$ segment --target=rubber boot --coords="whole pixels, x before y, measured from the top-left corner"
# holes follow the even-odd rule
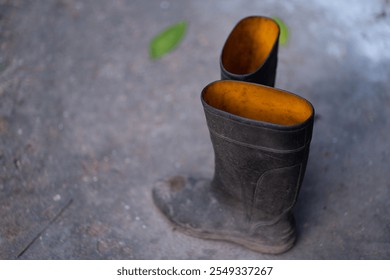
[[[273,88],[251,83],[225,80],[212,83],[205,87],[201,94],[201,98],[215,154],[215,172],[212,180],[196,178],[189,176],[176,176],[159,181],[153,191],[153,198],[156,205],[172,224],[176,230],[195,237],[228,241],[236,243],[258,252],[278,254],[284,252],[293,246],[296,236],[293,216],[291,211],[297,199],[300,187],[303,179],[308,158],[313,126],[314,109],[308,101],[294,94]]]
[[[236,25],[228,37],[223,47],[220,59],[221,77],[222,80],[236,80],[262,84],[273,87],[275,83],[276,70],[277,64],[278,45],[280,29],[277,23],[272,19],[266,17],[252,16],[243,19]]]

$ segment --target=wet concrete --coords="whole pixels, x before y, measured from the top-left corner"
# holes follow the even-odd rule
[[[60,1],[0,1],[0,259],[45,259],[390,259],[390,84],[390,5],[389,1],[315,1],[181,1],[85,1],[64,0]],[[169,175],[181,174],[206,177],[211,177],[213,172],[213,153],[199,96],[202,89],[208,83],[219,79],[219,55],[225,39],[238,20],[252,14],[281,17],[290,29],[288,45],[280,47],[276,86],[303,96],[313,103],[317,113],[308,168],[295,211],[298,224],[299,235],[297,245],[287,253],[276,256],[259,254],[229,243],[199,240],[173,231],[153,205],[150,192],[155,181]],[[156,61],[149,60],[148,45],[151,38],[164,27],[185,19],[190,23],[185,39],[177,50]]]

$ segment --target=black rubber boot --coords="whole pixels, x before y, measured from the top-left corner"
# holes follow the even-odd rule
[[[158,182],[153,191],[154,202],[177,230],[196,237],[229,241],[239,244],[257,252],[279,254],[291,248],[296,238],[294,220],[291,211],[296,201],[304,175],[308,158],[313,126],[314,109],[308,101],[294,94],[273,88],[250,83],[235,81],[217,81],[206,86],[202,93],[201,98],[215,154],[215,171],[213,180],[176,176]]]
[[[220,59],[221,79],[226,80],[236,80],[262,84],[273,87],[275,83],[279,35],[280,31],[278,24],[272,19],[265,17],[253,16],[242,19],[234,28],[228,37],[222,51]]]

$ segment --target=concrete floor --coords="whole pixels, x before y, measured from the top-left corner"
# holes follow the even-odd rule
[[[0,8],[0,259],[45,259],[390,259],[390,23],[390,2],[386,0],[357,1],[301,0],[284,1],[228,0],[205,1],[117,0],[2,1]],[[150,194],[154,182],[168,175],[183,174],[211,177],[213,172],[213,153],[199,97],[201,89],[208,83],[219,79],[219,55],[226,37],[239,19],[252,14],[281,17],[291,30],[288,45],[280,47],[278,72],[276,86],[303,96],[312,102],[318,115],[315,125],[308,168],[295,211],[298,224],[299,238],[295,247],[287,253],[276,256],[259,254],[229,243],[199,240],[173,231],[153,205]],[[178,49],[157,61],[151,61],[148,56],[148,43],[163,27],[185,19],[189,24],[187,35]]]

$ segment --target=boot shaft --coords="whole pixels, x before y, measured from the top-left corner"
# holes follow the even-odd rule
[[[243,82],[231,81],[219,81],[211,84],[202,91],[202,100],[213,146],[215,155],[215,173],[212,186],[242,203],[248,219],[269,223],[273,222],[292,208],[295,203],[304,175],[308,157],[313,125],[314,110],[311,104],[304,99],[291,93],[268,87]]]
[[[222,80],[236,80],[257,83],[273,87],[275,83],[276,70],[277,64],[278,43],[280,31],[278,24],[270,18],[257,16],[252,16],[243,19],[235,26],[226,41],[222,50],[220,59],[221,77]]]

